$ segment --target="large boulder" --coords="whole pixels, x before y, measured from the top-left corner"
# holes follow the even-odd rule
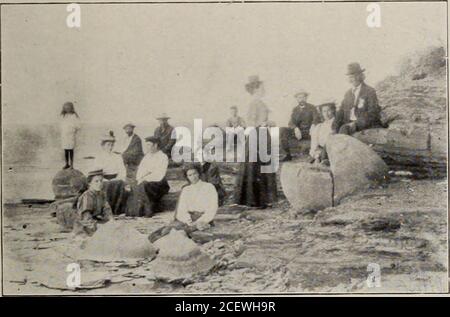
[[[193,241],[189,239],[184,231],[180,230],[172,229],[170,233],[153,243],[159,250],[157,258],[149,264],[149,269],[156,279],[162,280],[170,282],[190,280],[196,276],[209,273],[208,272],[214,267],[215,263],[208,255],[201,251],[200,247]]]
[[[329,207],[333,205],[333,185],[330,170],[326,168],[321,168],[311,164],[302,162],[297,163],[293,162],[283,163],[281,170],[280,179],[283,191],[288,200],[293,208],[299,211],[314,210],[318,210]]]
[[[78,170],[74,169],[65,169],[59,171],[54,177],[52,183],[52,188],[56,199],[63,199],[78,196],[79,192],[87,187],[87,182],[86,178],[83,173]]]
[[[389,170],[385,162],[367,145],[353,137],[340,134],[330,136],[326,144],[326,148],[330,162],[330,167],[333,175],[334,191],[334,201],[337,202],[343,198],[360,190],[364,190],[382,183],[386,181]]]
[[[87,238],[83,247],[78,255],[78,259],[92,260],[101,262],[120,261],[131,259],[150,259],[156,257],[156,249],[149,241],[146,235],[141,233],[132,227],[132,224],[116,221],[110,221],[106,223],[98,225],[97,230],[92,237]]]

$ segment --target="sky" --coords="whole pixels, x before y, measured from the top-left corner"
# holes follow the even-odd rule
[[[369,28],[365,22],[368,15],[365,3],[193,4],[149,4],[81,5],[81,29],[71,29],[66,26],[66,5],[4,5],[1,10],[2,50],[2,118],[4,124],[19,123],[28,124],[55,123],[64,101],[74,101],[76,109],[84,123],[120,125],[131,120],[137,125],[156,124],[155,118],[162,112],[168,112],[174,125],[191,122],[196,118],[202,118],[208,123],[224,124],[229,114],[229,107],[235,105],[239,107],[241,114],[245,115],[251,98],[244,88],[249,76],[258,75],[265,83],[266,95],[264,100],[271,110],[271,119],[281,125],[286,125],[295,102],[293,95],[301,88],[310,92],[310,101],[316,104],[332,99],[340,101],[349,86],[345,74],[348,62],[359,62],[366,70],[367,83],[372,85],[397,72],[399,59],[431,45],[446,45],[446,2],[424,3],[381,3],[381,28]]]

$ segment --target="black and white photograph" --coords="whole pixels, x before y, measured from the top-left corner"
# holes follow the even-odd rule
[[[375,2],[279,1],[113,2],[19,2],[7,0],[1,2],[1,126],[2,132],[1,293],[5,296],[76,295],[305,295],[445,294],[449,293],[448,222],[448,6],[446,1]]]

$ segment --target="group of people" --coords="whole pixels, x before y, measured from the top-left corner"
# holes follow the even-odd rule
[[[95,169],[88,174],[89,189],[78,198],[77,208],[79,217],[78,228],[89,234],[93,232],[96,222],[110,219],[115,214],[125,213],[131,216],[150,216],[159,209],[162,197],[168,193],[170,188],[166,176],[173,146],[177,140],[172,137],[174,128],[168,123],[169,117],[165,114],[157,118],[161,122],[153,135],[145,138],[146,152],[145,154],[140,137],[134,133],[134,124],[128,124],[123,127],[127,136],[123,151],[115,151],[115,138],[112,132],[102,137],[100,141],[101,149],[95,159]],[[335,102],[326,102],[317,107],[307,102],[308,93],[302,90],[295,94],[298,104],[292,112],[288,127],[280,129],[280,149],[283,156],[281,161],[292,160],[289,141],[294,138],[308,145],[301,151],[310,156],[310,163],[328,164],[326,145],[329,136],[336,133],[351,134],[362,130],[381,126],[380,109],[375,90],[365,83],[364,69],[357,63],[350,63],[348,67],[347,75],[352,88],[347,91],[338,111]],[[203,229],[212,223],[219,206],[224,204],[226,194],[216,162],[202,162],[185,164],[183,171],[188,184],[183,187],[178,200],[174,223],[160,230],[153,235],[152,240],[165,234],[171,227],[182,228],[187,231]],[[260,208],[271,207],[278,199],[276,172],[262,172],[261,166],[272,164],[258,157],[255,162],[249,160],[248,142],[246,142],[245,160],[240,165],[236,181],[233,199],[234,204]],[[265,92],[264,83],[256,76],[251,76],[244,88],[252,97],[246,120],[239,116],[237,107],[231,107],[231,116],[225,124],[229,127],[252,127],[258,131],[275,125],[269,118],[269,109],[263,100]],[[62,131],[66,162],[65,168],[73,167],[74,135],[79,128],[79,120],[72,103],[66,103],[63,107],[62,117],[63,125]],[[271,141],[269,133],[267,140],[258,140],[257,144]],[[236,135],[226,136],[236,138]]]

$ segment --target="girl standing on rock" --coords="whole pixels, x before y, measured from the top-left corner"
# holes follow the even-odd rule
[[[61,136],[62,146],[64,150],[65,158],[65,165],[63,169],[73,168],[74,153],[74,149],[76,144],[76,135],[80,128],[80,120],[78,115],[75,110],[72,102],[66,102],[63,106],[61,113],[61,122],[60,120]]]

